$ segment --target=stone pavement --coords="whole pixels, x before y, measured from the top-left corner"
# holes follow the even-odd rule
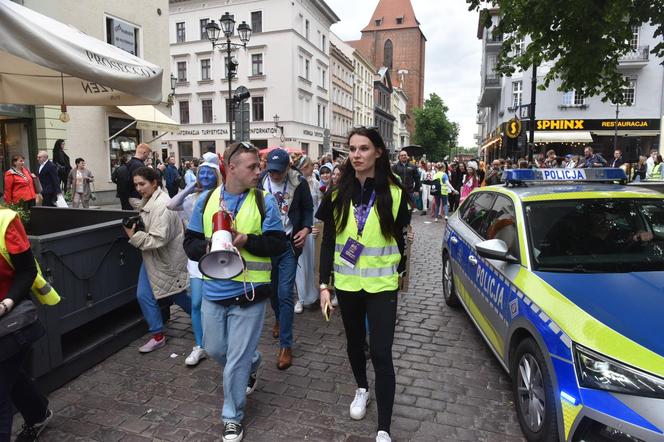
[[[409,292],[400,294],[394,351],[397,374],[397,387],[391,436],[396,441],[523,441],[516,418],[509,380],[464,312],[447,309],[442,298],[440,246],[443,224],[425,223],[429,218],[414,214],[413,223],[415,235]],[[188,317],[174,308],[174,318],[168,326],[168,346],[146,356],[136,352],[142,338],[49,396],[56,415],[39,441],[143,441],[154,440],[177,441],[221,441],[222,426],[219,421],[222,394],[220,368],[214,361],[206,360],[193,369],[185,367],[184,359],[194,344]],[[348,409],[356,388],[346,356],[344,334],[338,311],[327,324],[318,311],[306,311],[295,318],[294,366],[284,372],[276,369],[277,341],[271,337],[272,312],[269,307],[260,344],[263,357],[258,389],[247,399],[245,441],[371,441],[375,439],[376,407],[372,401],[364,421],[351,421]],[[21,418],[17,417],[14,424],[18,428]]]

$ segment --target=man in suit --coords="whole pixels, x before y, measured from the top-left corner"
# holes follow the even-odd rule
[[[612,169],[613,168],[620,168],[625,162],[622,155],[622,150],[618,148],[614,152],[614,158],[611,164]]]
[[[43,206],[55,207],[56,206],[55,202],[58,195],[62,193],[60,185],[60,180],[58,174],[58,168],[54,163],[50,161],[46,151],[40,151],[37,156],[39,164],[39,178],[42,188]]]

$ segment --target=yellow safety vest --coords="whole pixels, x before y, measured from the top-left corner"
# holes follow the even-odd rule
[[[235,219],[235,228],[239,233],[249,234],[262,235],[262,221],[260,212],[257,205],[255,195],[256,189],[251,189],[248,193]],[[239,275],[231,280],[239,282],[268,283],[271,281],[271,259],[268,257],[259,257],[249,253],[245,248],[241,248],[240,255],[244,258],[247,272]],[[207,239],[212,238],[213,228],[213,216],[219,211],[219,204],[221,187],[217,187],[211,194],[204,209],[203,216],[203,222],[204,234]],[[264,199],[267,193],[263,192]],[[203,276],[207,280],[211,279]]]
[[[334,261],[334,286],[341,290],[354,292],[362,290],[371,293],[398,290],[398,266],[401,259],[401,254],[395,239],[388,240],[381,234],[380,220],[375,203],[366,222],[361,239],[358,238],[358,229],[354,214],[349,213],[348,221],[342,232],[336,234]],[[365,247],[353,269],[342,263],[340,256],[343,248],[349,238],[357,240]],[[399,209],[402,195],[402,190],[396,186],[389,186],[392,198],[392,213],[395,220]],[[334,216],[340,218],[340,213]],[[337,196],[335,192],[333,199]]]
[[[49,283],[43,278],[38,262],[34,260],[38,271],[32,286],[31,290],[36,299],[42,304],[49,305],[57,305],[60,301],[60,297],[55,289],[51,287]],[[13,265],[8,250],[7,250],[5,237],[7,228],[17,215],[16,212],[9,209],[0,207],[0,254],[13,269]]]
[[[662,178],[662,164],[664,164],[664,163],[660,163],[656,165],[653,168],[650,178],[652,180],[661,180]]]

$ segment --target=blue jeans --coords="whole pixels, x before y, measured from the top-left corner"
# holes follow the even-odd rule
[[[202,347],[202,338],[203,334],[201,314],[201,310],[203,291],[203,279],[190,277],[191,308],[191,318],[193,331],[196,345]]]
[[[441,214],[447,217],[448,213],[448,195],[435,195],[435,209],[434,218],[440,218]],[[441,205],[443,209],[441,212]]]
[[[203,344],[207,353],[223,366],[223,384],[224,400],[222,412],[222,422],[228,422],[241,423],[244,416],[244,409],[246,402],[246,390],[250,373],[255,372],[261,364],[261,354],[256,350],[262,330],[265,312],[266,302],[262,301],[243,307],[235,305],[224,306],[204,298],[202,304]]]
[[[280,347],[284,348],[288,348],[292,347],[293,339],[293,329],[294,309],[293,290],[297,266],[297,260],[290,244],[286,251],[278,257],[272,259],[272,272],[271,276],[272,286],[271,304],[275,314],[275,318],[279,321],[280,329]]]
[[[153,293],[144,264],[141,264],[137,287],[137,299],[142,312],[148,324],[150,333],[155,334],[163,331],[163,320],[159,304]],[[187,314],[191,315],[191,299],[187,294],[185,289],[181,292],[171,296],[168,299],[181,307]]]

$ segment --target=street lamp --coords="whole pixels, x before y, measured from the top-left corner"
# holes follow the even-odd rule
[[[279,123],[280,118],[278,114],[275,114],[273,117],[275,127],[281,131],[280,141],[283,148],[283,143],[285,142],[284,133],[284,127],[279,125],[278,123]]]
[[[177,79],[171,72],[170,79],[170,92],[167,99],[167,107],[172,107],[174,103],[174,99],[176,83],[177,83]]]
[[[220,26],[213,19],[205,28],[207,37],[214,48],[220,46],[222,50],[225,48],[227,56],[227,61],[228,97],[229,142],[233,142],[233,132],[234,102],[232,94],[232,80],[236,75],[238,63],[235,57],[231,57],[231,52],[233,48],[245,48],[251,37],[251,27],[244,21],[237,27],[237,31],[241,44],[230,42],[235,33],[235,21],[232,15],[227,12],[219,19]],[[218,43],[222,32],[227,41]]]

